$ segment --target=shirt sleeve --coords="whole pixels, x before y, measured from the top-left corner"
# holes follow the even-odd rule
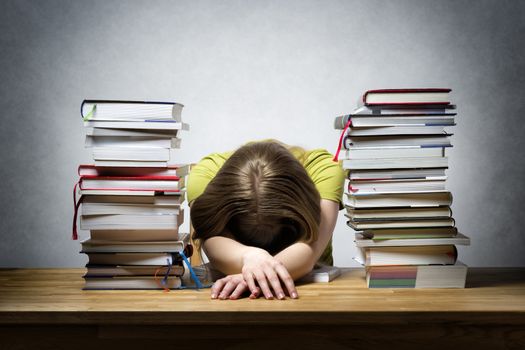
[[[202,194],[205,190],[210,181],[214,178],[229,156],[230,151],[226,153],[213,153],[201,159],[197,164],[192,167],[187,180],[187,187],[186,185],[188,203],[190,203]]]
[[[325,150],[314,150],[306,156],[304,167],[318,190],[321,198],[338,202],[341,210],[343,208],[342,201],[344,181],[346,177],[346,174],[341,165],[340,162],[333,161],[333,155]]]

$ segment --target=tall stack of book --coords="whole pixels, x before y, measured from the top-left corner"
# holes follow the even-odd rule
[[[355,231],[355,238],[358,254],[355,259],[365,266],[368,288],[464,288],[467,266],[457,260],[457,245],[470,245],[469,238],[458,232],[451,212],[452,195],[446,188],[447,151],[451,146],[451,134],[447,127],[455,126],[456,106],[450,103],[450,89],[388,89],[366,91],[358,107],[351,114],[335,117],[335,129],[343,129],[342,139],[343,167],[349,170],[345,194],[347,225]]]
[[[85,143],[92,151],[94,164],[79,166],[79,180],[75,189],[75,215],[73,227],[73,238],[77,239],[76,224],[77,211],[80,216],[80,229],[90,230],[90,237],[81,242],[82,248],[81,253],[87,254],[88,260],[84,289],[150,289],[177,288],[181,286],[181,277],[184,272],[183,258],[191,254],[191,248],[188,244],[189,235],[179,232],[184,218],[183,206],[185,201],[184,178],[190,169],[186,164],[173,165],[171,150],[181,146],[181,130],[189,130],[189,126],[181,121],[182,105],[176,103],[127,101],[87,100],[82,103],[81,112],[87,130]]]

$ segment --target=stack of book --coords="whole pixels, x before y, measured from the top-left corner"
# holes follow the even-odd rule
[[[182,105],[176,103],[125,101],[99,101],[87,100],[82,103],[81,112],[87,130],[85,143],[92,151],[94,164],[79,166],[79,180],[75,188],[75,215],[73,227],[73,238],[77,239],[76,226],[76,216],[80,214],[80,229],[90,230],[90,237],[81,242],[82,248],[81,253],[87,254],[88,260],[84,289],[150,289],[177,288],[181,286],[181,277],[184,272],[183,258],[192,253],[188,235],[178,231],[184,220],[183,206],[185,201],[184,178],[190,167],[182,164],[176,165],[170,157],[172,149],[180,147],[180,131],[190,129],[181,119]]]
[[[370,288],[394,287],[417,288],[462,288],[465,284],[467,266],[457,260],[457,245],[469,245],[469,238],[457,232],[451,209],[452,195],[446,188],[447,151],[452,145],[450,141],[451,134],[448,128],[455,125],[456,107],[450,103],[450,89],[387,89],[367,91],[363,96],[360,105],[353,113],[335,118],[335,129],[343,129],[341,147],[343,168],[348,169],[348,179],[345,192],[345,201],[347,225],[355,231],[355,240],[358,251],[357,261],[365,266],[367,283]]]

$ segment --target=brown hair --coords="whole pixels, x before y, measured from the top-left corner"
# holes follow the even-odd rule
[[[199,247],[205,239],[217,236],[229,237],[243,244],[262,248],[273,254],[298,241],[309,243],[317,239],[320,220],[320,195],[303,166],[283,144],[274,141],[248,143],[234,152],[221,168],[200,196],[193,201],[190,214],[194,232],[193,238]]]

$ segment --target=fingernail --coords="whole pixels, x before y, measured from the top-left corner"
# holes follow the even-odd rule
[[[296,292],[292,292],[291,296],[293,296],[291,297],[295,299],[298,298],[298,294]]]
[[[278,298],[280,299],[284,299],[285,297],[283,293],[279,293]]]
[[[214,299],[218,298],[217,297],[217,295],[215,294],[211,294],[211,298]]]

